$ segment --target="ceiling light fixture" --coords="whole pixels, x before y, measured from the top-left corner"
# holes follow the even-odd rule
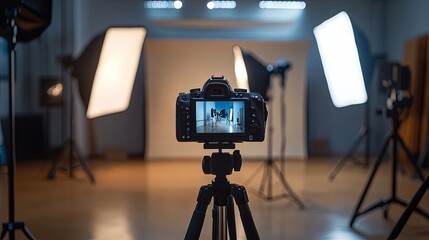
[[[209,1],[207,4],[207,8],[210,9],[235,9],[236,7],[236,1]]]
[[[259,7],[262,9],[278,9],[297,10],[302,10],[306,8],[306,3],[303,1],[260,1],[259,3]]]
[[[145,8],[152,9],[181,9],[183,5],[182,1],[176,0],[174,1],[145,1],[144,6]]]

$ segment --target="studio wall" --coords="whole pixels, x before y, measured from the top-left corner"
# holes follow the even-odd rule
[[[147,83],[147,120],[148,132],[147,155],[149,159],[153,158],[202,157],[208,150],[204,151],[200,143],[180,143],[175,140],[175,109],[176,98],[180,92],[188,92],[192,88],[201,88],[205,81],[212,75],[224,75],[233,87],[237,87],[235,79],[232,46],[237,44],[250,50],[266,63],[273,63],[280,58],[287,59],[292,64],[292,68],[287,72],[286,93],[286,155],[291,158],[303,159],[307,158],[306,139],[306,70],[306,65],[309,43],[305,41],[295,42],[277,42],[210,40],[149,40],[146,44],[146,53]],[[279,156],[280,150],[280,79],[273,77],[271,84],[272,107],[273,111],[268,114],[273,120],[273,128],[274,156]],[[266,156],[267,152],[267,141],[260,143],[247,143],[237,144],[237,149],[240,149],[244,157],[259,158]]]

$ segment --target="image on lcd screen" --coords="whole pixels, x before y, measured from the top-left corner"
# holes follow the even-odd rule
[[[197,101],[195,111],[196,109],[196,133],[245,133],[245,105],[244,101]]]

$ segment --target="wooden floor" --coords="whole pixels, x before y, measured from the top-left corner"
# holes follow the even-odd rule
[[[196,203],[196,198],[200,185],[208,184],[213,177],[202,174],[200,159],[183,161],[99,160],[90,163],[97,180],[96,185],[91,185],[79,169],[76,180],[70,180],[65,173],[59,173],[54,181],[47,181],[45,177],[51,164],[47,161],[22,162],[17,164],[16,191],[16,210],[17,220],[23,220],[37,239],[48,240],[93,240],[174,239],[183,239],[192,213]],[[355,204],[369,173],[369,169],[349,162],[333,182],[329,182],[327,176],[333,162],[325,159],[311,159],[306,162],[288,161],[286,167],[287,181],[306,206],[302,211],[290,198],[268,201],[262,199],[255,194],[260,184],[262,170],[256,171],[262,162],[256,161],[245,161],[241,172],[236,172],[229,178],[231,182],[245,185],[249,192],[250,205],[261,239],[385,239],[404,209],[396,204],[390,207],[388,219],[384,219],[382,209],[375,210],[361,217],[356,221],[354,230],[347,226]],[[390,185],[390,165],[386,161],[378,173],[367,200],[366,205],[389,195]],[[429,239],[429,221],[414,214],[400,235],[400,239]],[[421,183],[409,176],[399,174],[398,195],[409,200]],[[6,173],[1,174],[0,211],[1,221],[7,221],[7,206]],[[211,239],[211,210],[208,209],[201,239]],[[278,180],[274,178],[274,193],[282,193],[282,188]],[[246,239],[240,222],[237,226],[238,239]],[[425,196],[422,202],[422,207],[429,210],[429,196]],[[20,239],[25,239],[19,234]]]

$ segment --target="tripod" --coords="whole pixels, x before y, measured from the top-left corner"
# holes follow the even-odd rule
[[[425,180],[418,189],[407,207],[394,227],[391,232],[388,238],[389,240],[392,239],[396,239],[399,235],[412,213],[417,210],[417,207],[419,203],[428,189],[429,187],[429,174],[428,174]],[[418,164],[420,163],[423,164],[423,162],[428,153],[429,149],[429,136],[426,140],[426,144],[424,148],[420,154],[418,160],[422,160],[417,163],[419,167],[423,166]]]
[[[202,163],[204,174],[211,174],[216,176],[211,184],[205,185],[200,188],[197,200],[197,204],[191,219],[185,236],[185,240],[195,240],[199,239],[203,225],[207,208],[212,198],[214,202],[212,214],[213,218],[212,240],[228,240],[228,231],[230,240],[237,240],[234,209],[234,200],[238,207],[245,232],[246,238],[250,240],[260,240],[250,209],[248,197],[245,188],[239,185],[230,183],[225,176],[232,174],[232,170],[239,171],[242,163],[241,156],[239,150],[235,150],[232,155],[229,153],[223,153],[220,147],[218,152],[214,152],[211,156],[204,156]],[[223,148],[234,149],[234,143],[227,146],[223,145]],[[204,149],[213,149],[210,144],[205,144]]]
[[[407,207],[407,202],[397,197],[397,176],[398,154],[398,144],[405,152],[419,177],[423,180],[421,173],[413,160],[413,157],[410,150],[406,146],[403,140],[399,134],[399,130],[401,122],[399,118],[399,114],[400,102],[394,102],[392,110],[388,110],[388,115],[391,119],[392,130],[391,134],[387,137],[379,154],[375,162],[367,182],[355,208],[349,226],[352,227],[357,217],[358,217],[375,209],[380,207],[384,207],[384,217],[387,218],[388,214],[388,206],[392,203],[396,203]],[[388,147],[391,142],[392,152],[391,193],[390,197],[382,199],[366,208],[365,210],[360,211],[360,209],[376,173],[382,161]],[[415,210],[425,217],[429,219],[429,214],[418,208]]]
[[[10,128],[9,137],[10,144],[9,145],[8,170],[8,199],[9,221],[2,224],[2,231],[0,237],[0,239],[4,239],[7,233],[9,233],[9,240],[15,240],[15,230],[21,230],[26,237],[31,240],[36,239],[34,237],[26,226],[24,222],[15,220],[15,177],[16,157],[15,134],[15,94],[16,72],[16,53],[15,48],[17,41],[17,35],[18,29],[14,18],[18,12],[17,6],[4,12],[9,15],[7,21],[7,27],[9,58],[9,130]]]

